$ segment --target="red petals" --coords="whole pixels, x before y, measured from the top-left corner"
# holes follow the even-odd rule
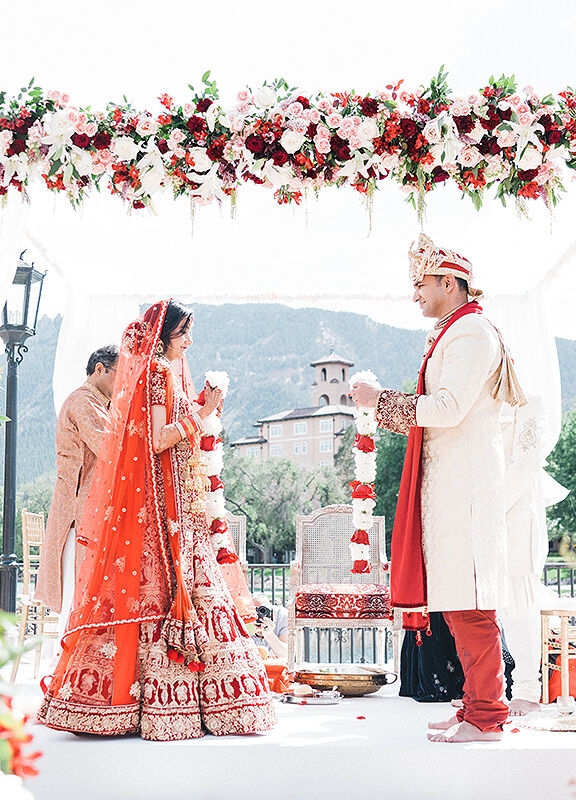
[[[228,529],[228,525],[225,519],[219,518],[215,518],[212,522],[210,528],[211,533],[225,533]]]
[[[374,484],[365,483],[355,480],[349,484],[352,488],[352,499],[371,499],[376,500],[377,496],[375,490]]]
[[[235,553],[231,551],[226,548],[220,548],[217,555],[217,561],[219,564],[230,563],[234,563],[238,561],[238,557]]]
[[[354,446],[359,450],[363,452],[374,452],[375,448],[374,438],[371,436],[357,434],[355,438]]]
[[[369,561],[363,560],[358,560],[353,562],[354,564],[351,573],[355,574],[359,574],[368,573],[371,571],[371,565]]]
[[[214,475],[209,477],[210,483],[210,492],[214,492],[220,489],[224,489],[224,484],[218,475]]]
[[[200,442],[200,450],[207,452],[214,451],[217,444],[222,440],[214,436],[202,436]]]
[[[205,394],[203,389],[198,396],[196,400],[196,404],[203,406],[205,403]]]
[[[194,660],[187,663],[187,668],[192,672],[200,672],[205,670],[205,665],[202,661]]]
[[[362,720],[366,719],[366,717],[361,715],[356,717],[358,718],[356,719]]]
[[[369,545],[369,540],[368,533],[364,530],[358,529],[360,530],[356,530],[351,539],[351,542],[364,545]]]

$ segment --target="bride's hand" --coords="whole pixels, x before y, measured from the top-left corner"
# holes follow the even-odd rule
[[[202,418],[206,417],[214,411],[223,402],[223,394],[221,390],[217,388],[213,388],[206,384],[204,392],[205,403],[199,413]]]

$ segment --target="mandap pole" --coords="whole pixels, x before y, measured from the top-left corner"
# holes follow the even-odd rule
[[[5,425],[4,495],[3,512],[3,552],[0,558],[0,607],[11,614],[16,611],[16,603],[18,567],[15,551],[16,487],[17,439],[17,391],[18,365],[27,349],[22,343],[8,342],[6,346],[7,363],[6,406],[6,415],[9,421]]]

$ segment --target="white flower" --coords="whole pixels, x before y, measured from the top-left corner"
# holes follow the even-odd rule
[[[542,155],[532,144],[528,144],[524,151],[516,163],[519,169],[524,170],[530,170],[538,168],[542,162]]]
[[[211,535],[211,541],[213,546],[216,551],[227,545],[227,539],[224,533],[216,533]]]
[[[217,447],[216,450],[204,453],[204,462],[209,476],[218,475],[222,472],[223,466],[223,453],[222,448]]]
[[[360,123],[356,130],[356,134],[360,139],[372,141],[375,137],[379,136],[379,129],[376,121],[372,118],[367,118]]]
[[[222,518],[225,514],[225,501],[223,489],[220,489],[209,493],[206,498],[206,513],[211,518]]]
[[[137,133],[142,136],[146,136],[151,135],[156,133],[158,129],[158,125],[156,121],[148,114],[144,114],[139,120],[136,129]]]
[[[73,164],[80,176],[86,176],[92,174],[93,160],[89,152],[79,149],[73,158]]]
[[[204,148],[200,147],[195,147],[188,150],[194,161],[194,168],[196,172],[204,172],[208,170],[212,167],[212,160],[208,157]]]
[[[367,499],[353,498],[352,503],[353,511],[357,511],[359,513],[363,515],[367,515],[372,514],[376,501],[368,498]]]
[[[206,372],[205,379],[208,384],[213,388],[217,388],[221,390],[224,398],[226,397],[230,382],[228,374],[224,371],[215,371],[211,370]]]
[[[357,511],[353,511],[352,516],[352,523],[355,529],[360,529],[368,531],[371,529],[374,523],[372,514],[366,514]]]
[[[216,412],[213,412],[209,415],[203,421],[203,435],[208,436],[217,436],[221,433],[222,429],[222,424],[221,419]]]
[[[111,149],[121,161],[131,161],[135,158],[139,151],[138,145],[128,136],[120,136],[114,140]]]
[[[370,546],[357,543],[353,542],[350,542],[349,547],[351,557],[353,561],[361,560],[364,561],[369,561],[370,557]]]
[[[372,413],[368,416],[357,417],[356,424],[357,432],[361,435],[369,436],[374,434],[377,428],[377,424],[374,415],[374,409],[367,409]]]
[[[44,120],[44,128],[48,137],[56,137],[63,141],[64,139],[69,140],[74,131],[74,123],[69,120],[67,112],[62,111],[58,111],[46,116]]]
[[[431,144],[438,144],[441,140],[441,135],[437,124],[435,120],[430,120],[426,125],[423,130],[423,134],[427,141]]]
[[[142,185],[142,191],[146,194],[150,195],[160,189],[165,177],[165,173],[162,160],[158,152],[152,152],[146,154],[138,163],[138,168],[140,171],[140,178]]]
[[[456,158],[464,167],[475,167],[483,157],[475,146],[464,146]]]
[[[281,145],[288,153],[292,154],[298,151],[304,142],[304,136],[302,132],[288,129],[283,134],[280,140]]]
[[[376,476],[376,459],[374,453],[365,453],[358,451],[354,455],[355,461],[355,478],[364,483],[374,483]]]
[[[273,107],[276,102],[276,91],[271,87],[267,86],[263,86],[257,90],[254,95],[254,100],[256,105],[268,108]]]

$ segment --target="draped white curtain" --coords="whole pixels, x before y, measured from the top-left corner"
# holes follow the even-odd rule
[[[30,206],[25,202],[23,202],[20,194],[16,193],[5,197],[0,205],[0,310],[4,307],[14,276],[18,263],[19,256],[25,246],[25,228]]]

